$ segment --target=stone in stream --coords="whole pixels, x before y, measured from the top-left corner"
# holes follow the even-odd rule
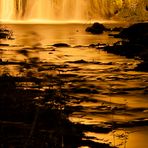
[[[55,43],[57,44],[53,44],[52,46],[57,47],[69,47],[71,46],[65,43]]]
[[[97,22],[95,22],[92,26],[88,27],[87,27],[85,31],[88,32],[89,32],[93,34],[101,34],[105,31],[108,30],[104,25]]]
[[[7,29],[1,28],[0,29],[0,39],[14,39],[12,38],[13,34],[12,31]]]

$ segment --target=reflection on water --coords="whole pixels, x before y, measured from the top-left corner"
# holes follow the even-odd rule
[[[28,46],[37,47],[41,45],[41,38],[39,34],[37,32],[33,31],[28,31],[28,32],[18,39],[17,43],[21,44],[22,45]]]
[[[147,133],[148,127],[140,128],[139,126],[138,128],[124,129],[120,129],[112,132],[107,135],[105,134],[96,133],[88,132],[86,134],[87,136],[96,137],[98,138],[92,140],[95,140],[93,141],[106,142],[112,142],[113,147],[114,146],[117,146],[121,148],[126,148],[130,147],[128,148],[144,147],[144,148],[148,147],[148,146],[147,142],[144,141],[147,141],[148,137]]]
[[[43,45],[51,45],[55,43],[63,42],[67,43],[71,45],[88,45],[94,43],[105,43],[110,44],[118,40],[111,37],[109,37],[107,33],[104,33],[104,35],[94,35],[88,34],[85,32],[85,28],[89,25],[77,25],[73,24],[65,25],[66,24],[61,25],[55,24],[57,25],[45,25],[25,24],[26,25],[21,24],[19,25],[9,25],[7,26],[13,30],[15,30],[14,35],[17,36],[16,40],[12,43],[19,45],[20,45],[20,39],[24,40],[23,44],[27,45],[28,40],[30,43],[30,39],[33,39],[32,42],[36,43],[36,40]],[[37,38],[34,38],[35,37]]]
[[[85,25],[54,25],[50,26],[46,25],[10,25],[9,27],[13,29],[16,38],[14,41],[10,41],[10,46],[6,47],[0,46],[2,53],[0,58],[4,61],[14,61],[16,62],[29,60],[25,56],[28,54],[30,58],[38,58],[37,61],[47,63],[45,64],[41,63],[45,73],[49,64],[53,64],[62,65],[58,72],[63,75],[62,79],[67,83],[64,87],[69,89],[69,95],[74,97],[76,99],[69,100],[68,105],[76,107],[76,109],[69,118],[71,121],[89,125],[113,126],[114,122],[118,126],[124,129],[110,133],[109,135],[105,134],[86,132],[86,135],[97,137],[95,140],[103,142],[112,142],[112,145],[129,148],[147,147],[146,142],[147,135],[143,129],[148,131],[147,127],[133,129],[137,132],[130,133],[134,130],[131,128],[126,129],[123,127],[142,125],[147,121],[148,113],[148,101],[146,100],[148,96],[147,92],[148,90],[148,74],[143,72],[135,72],[133,69],[139,61],[122,57],[107,53],[98,49],[92,48],[87,46],[77,47],[59,48],[51,46],[52,44],[62,42],[67,43],[73,46],[76,45],[88,45],[92,43],[100,43],[111,44],[117,40],[110,37],[109,38],[105,32],[103,35],[91,35],[84,32]],[[19,75],[18,69],[18,65],[12,65],[6,66],[1,65],[0,74],[7,70],[14,75]],[[40,75],[41,71],[34,67],[36,75]],[[137,138],[140,144],[134,145],[134,137]],[[50,72],[54,75],[58,75],[59,73],[51,70]],[[21,53],[17,52],[21,49]]]

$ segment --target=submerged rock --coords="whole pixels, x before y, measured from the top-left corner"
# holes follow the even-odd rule
[[[53,44],[52,46],[57,47],[69,47],[71,46],[65,43],[55,43],[57,44]]]
[[[0,44],[0,46],[9,46],[9,44]]]
[[[88,62],[82,59],[81,60],[73,61],[69,61],[69,63],[73,63],[80,64],[84,64],[88,63]]]
[[[85,31],[88,32],[92,33],[93,34],[101,34],[105,31],[108,30],[104,25],[96,22],[92,25],[93,26],[87,27]]]

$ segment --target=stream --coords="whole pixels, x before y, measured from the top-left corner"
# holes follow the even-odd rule
[[[37,57],[39,61],[47,63],[42,67],[46,69],[46,65],[51,64],[61,65],[58,71],[52,70],[50,72],[54,77],[60,73],[65,83],[62,89],[68,89],[68,95],[74,98],[68,101],[67,104],[76,108],[74,112],[69,117],[70,121],[86,125],[107,127],[111,127],[118,126],[109,133],[102,133],[86,131],[85,134],[92,140],[105,143],[111,143],[109,144],[121,148],[137,148],[141,147],[144,148],[148,147],[147,138],[148,140],[148,128],[146,124],[148,120],[148,73],[144,72],[137,72],[133,70],[140,61],[134,59],[130,59],[105,52],[101,49],[106,45],[110,45],[119,40],[109,36],[107,31],[101,35],[92,35],[85,32],[86,25],[77,24],[61,25],[50,25],[8,24],[7,27],[13,29],[15,40],[1,40],[0,51],[1,53],[0,58],[4,61],[13,61],[18,62],[27,60],[26,56],[22,55],[18,51],[22,49],[28,48],[30,57]],[[4,73],[4,71],[8,71],[12,75],[16,76],[19,75],[18,69],[18,65],[12,65],[0,65],[0,74]],[[69,47],[59,47],[51,46],[56,43],[66,43],[70,45]],[[99,49],[94,48],[89,44],[96,44],[99,43]],[[1,44],[9,44],[9,46],[4,46]],[[111,26],[115,26],[118,24],[111,24]]]

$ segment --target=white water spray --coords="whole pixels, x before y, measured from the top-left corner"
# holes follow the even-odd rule
[[[148,0],[0,0],[0,21],[5,21],[3,22],[10,21],[45,21],[52,22],[56,21],[59,22],[63,21],[63,22],[67,21],[80,22],[90,22],[102,20],[109,20],[114,16],[121,12],[122,16],[124,13],[124,9],[128,10],[131,9],[131,10],[139,8],[138,4],[139,6],[140,4],[140,10],[137,11],[143,10],[142,12],[146,13],[145,6],[146,8],[146,1]]]

